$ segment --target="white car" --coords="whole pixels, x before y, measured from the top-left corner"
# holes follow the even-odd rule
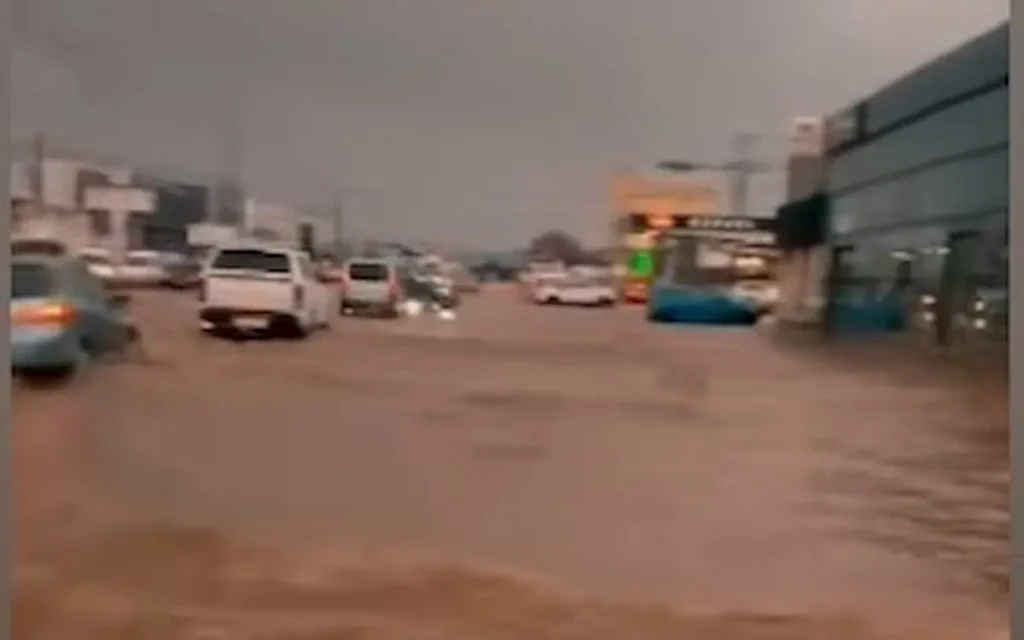
[[[115,277],[118,282],[125,285],[151,287],[161,284],[166,277],[165,261],[162,255],[156,252],[142,251],[131,251],[126,254],[123,262],[115,267]]]
[[[569,276],[541,280],[534,289],[534,301],[539,304],[551,304],[593,306],[610,306],[615,304],[617,295],[614,287],[609,279],[578,277]]]
[[[267,334],[303,338],[319,328],[328,328],[338,304],[333,288],[322,277],[305,251],[254,244],[225,246],[215,250],[201,276],[199,317],[202,330],[213,333]]]
[[[117,270],[109,252],[103,249],[86,248],[79,252],[79,256],[86,265],[89,272],[95,277],[105,283],[109,283],[115,280]]]

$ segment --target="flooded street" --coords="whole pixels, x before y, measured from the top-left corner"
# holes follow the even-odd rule
[[[1007,588],[1008,484],[1006,393],[997,382],[910,365],[875,368],[776,344],[752,330],[647,326],[636,309],[565,309],[528,306],[500,289],[469,300],[455,323],[426,318],[386,322],[336,318],[333,330],[302,342],[225,342],[198,335],[189,296],[141,295],[135,306],[146,336],[147,361],[104,367],[62,389],[15,389],[14,406],[19,529],[19,637],[136,638],[709,638],[725,640],[783,638],[966,638],[998,628]]]

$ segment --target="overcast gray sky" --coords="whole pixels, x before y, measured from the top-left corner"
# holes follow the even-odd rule
[[[765,134],[760,152],[767,160],[780,153],[790,117],[832,111],[1008,17],[1006,0],[16,0],[13,125],[16,137],[39,129],[77,146],[141,164],[213,172],[225,166],[226,115],[234,109],[244,121],[244,177],[250,189],[270,199],[314,206],[328,201],[333,188],[345,189],[352,229],[365,234],[502,247],[519,244],[545,228],[562,228],[599,242],[608,225],[608,175],[615,169],[644,168],[665,155],[711,161],[725,159],[736,131]],[[778,179],[764,178],[755,189],[755,207],[767,212],[776,204]]]

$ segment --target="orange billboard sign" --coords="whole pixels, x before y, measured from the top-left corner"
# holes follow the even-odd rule
[[[671,226],[674,215],[712,215],[720,212],[719,197],[717,190],[705,184],[650,179],[639,176],[623,174],[615,177],[612,190],[613,210],[617,215],[640,214],[646,215],[653,228],[666,228]]]

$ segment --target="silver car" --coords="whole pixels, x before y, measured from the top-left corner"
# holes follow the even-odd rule
[[[391,318],[400,316],[400,306],[403,296],[402,277],[398,266],[393,260],[377,258],[352,258],[342,267],[340,305],[342,314],[349,315],[359,312],[366,312]]]

